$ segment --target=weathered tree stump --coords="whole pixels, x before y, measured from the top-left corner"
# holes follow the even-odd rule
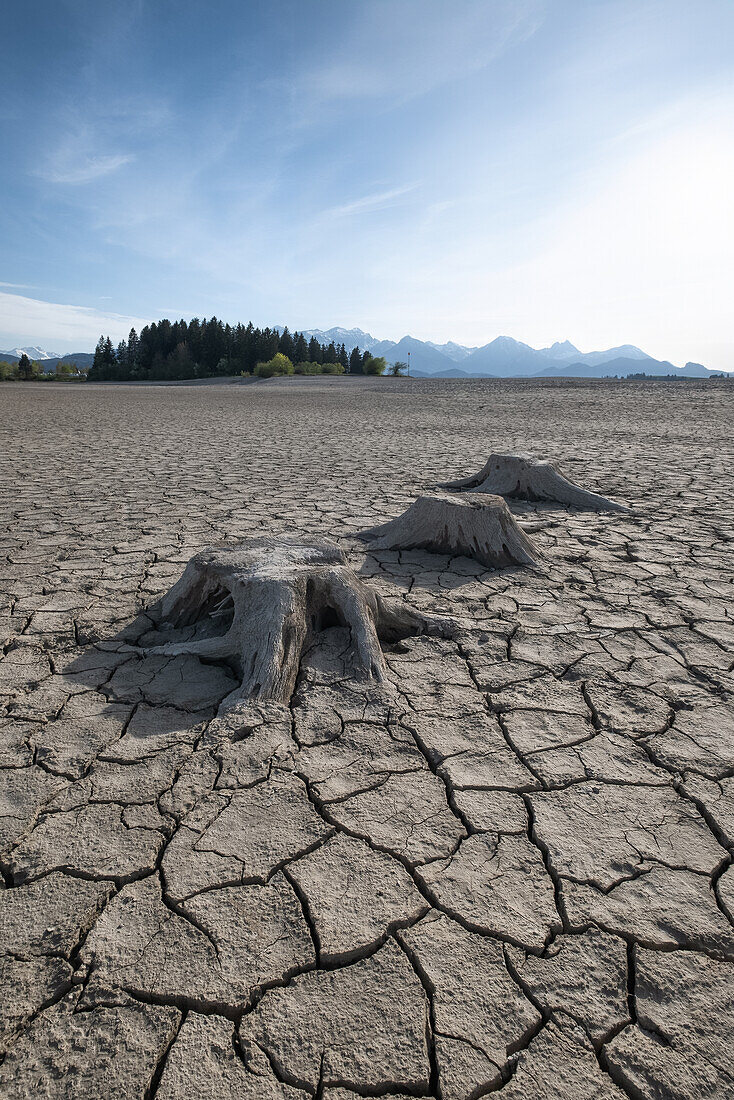
[[[581,509],[604,511],[630,511],[626,506],[603,496],[583,489],[568,480],[548,462],[538,461],[527,455],[492,454],[483,468],[475,475],[443,484],[441,488],[457,491],[467,491],[535,501],[553,501]]]
[[[449,623],[425,618],[407,608],[391,609],[353,573],[339,547],[321,539],[304,544],[282,538],[261,538],[232,548],[208,549],[192,558],[178,582],[147,613],[156,625],[156,637],[169,639],[143,649],[147,654],[194,655],[202,659],[228,661],[241,677],[241,687],[225,699],[228,706],[249,698],[288,702],[294,689],[303,650],[317,632],[335,626],[347,627],[351,635],[351,653],[355,678],[383,680],[385,666],[379,639],[390,642],[421,633],[442,633],[450,629]]]
[[[518,525],[501,496],[476,493],[470,498],[441,494],[419,497],[402,515],[387,523],[361,532],[358,537],[369,542],[371,549],[424,549],[437,553],[470,557],[491,568],[515,565],[535,565],[539,555],[531,541]]]

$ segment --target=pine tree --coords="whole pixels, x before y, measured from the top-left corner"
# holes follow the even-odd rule
[[[215,374],[221,358],[226,357],[226,348],[223,327],[222,323],[214,316],[208,321],[202,322],[202,342],[200,362],[205,369],[207,375]]]
[[[278,352],[279,337],[277,332],[268,328],[261,330],[256,330],[257,336],[257,361],[269,362]]]
[[[30,380],[33,376],[33,365],[27,354],[23,352],[20,357],[18,364],[18,374],[21,379],[26,380]]]
[[[280,336],[278,350],[293,362],[295,352],[295,344],[287,326],[286,326]]]
[[[93,363],[88,376],[91,381],[107,380],[115,377],[115,354],[110,338],[102,335],[96,345]]]
[[[144,326],[139,335],[138,346],[138,376],[144,378],[148,377],[156,349],[156,342],[155,323],[149,326]]]
[[[167,377],[174,379],[185,379],[195,377],[195,364],[190,354],[190,350],[185,342],[180,342],[168,357],[166,363],[166,371]]]
[[[206,372],[203,362],[202,351],[202,323],[197,316],[188,323],[187,330],[187,341],[192,356],[195,361],[200,364],[205,374]]]
[[[176,336],[174,333],[172,323],[167,319],[163,319],[157,324],[156,338],[157,342],[156,351],[165,357],[174,350]]]
[[[312,362],[323,363],[323,346],[317,341],[315,337],[311,337],[308,347],[308,360]]]
[[[293,359],[294,363],[299,363],[307,361],[308,355],[308,345],[302,333],[298,333],[296,336]]]
[[[313,336],[307,342],[303,332],[292,333],[286,326],[280,335],[276,329],[256,327],[251,323],[232,326],[212,316],[211,318],[172,321],[166,318],[143,327],[139,335],[133,327],[126,342],[123,338],[115,349],[109,336],[101,336],[96,346],[93,365],[89,373],[90,380],[99,380],[192,377],[209,377],[240,372],[253,373],[258,363],[269,362],[277,354],[284,355],[283,347],[291,353],[286,357],[297,364],[309,363],[314,366],[312,372],[339,373],[341,369],[352,374],[382,373],[384,360],[376,360],[367,352],[362,353],[358,347],[348,354],[344,343],[323,345]]]
[[[127,345],[127,364],[132,375],[138,363],[139,349],[139,339],[135,329],[131,328],[128,338]]]
[[[92,370],[102,369],[104,363],[104,357],[105,339],[104,335],[101,335],[97,343],[95,350]]]

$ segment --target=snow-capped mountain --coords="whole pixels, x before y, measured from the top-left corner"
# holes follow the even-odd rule
[[[315,337],[318,342],[328,344],[333,341],[337,346],[344,343],[348,353],[357,346],[363,351],[373,351],[374,347],[380,342],[370,334],[358,328],[346,329],[338,326],[325,330],[304,330],[303,335],[308,338]]]
[[[665,361],[659,361],[638,347],[627,344],[600,351],[582,352],[569,340],[559,341],[548,347],[536,349],[511,337],[499,336],[481,348],[464,346],[451,341],[441,344],[405,336],[400,340],[380,340],[358,328],[333,327],[327,330],[305,330],[304,335],[326,343],[344,344],[349,353],[355,346],[389,360],[409,362],[411,372],[417,376],[456,377],[604,377],[609,375],[645,372],[655,375],[674,373],[692,377],[705,377],[713,372],[694,363],[680,369]]]
[[[405,336],[400,341],[380,340],[361,329],[336,326],[328,329],[302,330],[306,338],[314,337],[321,343],[344,344],[348,353],[356,347],[392,362],[401,361],[409,363],[411,374],[418,376],[451,377],[604,377],[643,373],[654,375],[674,374],[689,377],[707,377],[716,372],[695,363],[688,363],[682,368],[654,358],[640,348],[627,344],[601,351],[582,352],[568,340],[557,342],[548,347],[536,349],[511,337],[499,336],[482,347],[467,347],[451,341],[441,344]],[[35,346],[0,353],[0,359],[17,360],[24,352],[33,360],[43,362],[46,370],[51,370],[60,359],[88,367],[93,358],[93,353],[59,356]],[[283,327],[273,326],[282,333]]]
[[[442,344],[437,344],[426,340],[427,345],[442,354],[443,354],[455,362],[460,362],[466,358],[474,352],[478,350],[478,347],[468,347],[460,345],[452,341]]]
[[[16,348],[11,350],[10,354],[19,358],[25,353],[31,360],[36,361],[59,358],[59,353],[49,352],[39,347],[31,346],[32,347]]]

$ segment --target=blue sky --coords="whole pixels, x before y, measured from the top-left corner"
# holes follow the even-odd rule
[[[0,348],[32,343],[63,351],[87,349],[101,332],[119,335],[159,316],[210,316],[300,327],[358,326],[378,335],[480,344],[504,333],[538,346],[568,337],[584,351],[630,341],[659,357],[734,369],[732,290],[734,283],[734,3],[730,0],[241,0],[29,1],[8,7],[3,17],[3,93],[0,99],[0,143],[4,159],[0,208]]]

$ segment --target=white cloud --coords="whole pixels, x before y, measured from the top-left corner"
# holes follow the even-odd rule
[[[444,0],[371,0],[370,4],[354,5],[353,18],[344,26],[340,24],[338,50],[332,52],[333,60],[323,57],[301,76],[298,89],[304,107],[331,102],[341,103],[357,98],[407,100],[482,68],[502,53],[512,41],[519,41],[532,35],[542,23],[546,6],[545,0],[468,0],[452,4],[449,18]]]
[[[145,319],[107,312],[88,307],[46,302],[19,295],[0,292],[0,338],[5,350],[13,346],[34,345],[51,347],[55,350],[81,351],[92,350],[101,334],[110,335],[114,342],[126,336],[132,326],[139,330],[153,318]]]
[[[397,199],[417,189],[418,184],[411,184],[405,186],[373,193],[362,198],[343,205],[337,206],[325,212],[327,217],[343,217],[355,214],[366,213],[386,208],[394,204]]]
[[[77,163],[71,163],[72,156],[68,154],[60,158],[56,158],[37,173],[49,182],[64,184],[85,184],[109,175],[135,159],[131,154],[115,154],[87,157],[82,159]]]

